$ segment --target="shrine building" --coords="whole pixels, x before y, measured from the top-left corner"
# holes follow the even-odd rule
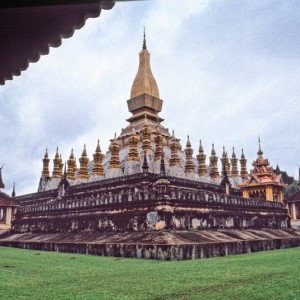
[[[139,67],[131,88],[130,97],[127,101],[128,109],[131,115],[127,120],[129,124],[117,134],[112,135],[108,151],[103,153],[99,140],[94,144],[95,150],[91,157],[85,144],[77,162],[71,144],[70,154],[65,165],[58,147],[53,161],[52,173],[50,175],[50,159],[47,149],[42,160],[43,165],[37,193],[17,196],[15,200],[20,206],[12,223],[11,235],[0,240],[0,245],[4,245],[46,250],[129,257],[151,258],[173,260],[200,258],[298,246],[300,245],[300,233],[290,230],[290,218],[282,199],[283,183],[280,174],[276,175],[263,155],[259,142],[258,158],[253,164],[253,171],[247,172],[247,160],[242,149],[239,159],[234,148],[228,153],[225,148],[219,158],[213,143],[208,153],[200,140],[195,150],[188,135],[183,141],[163,125],[164,120],[160,115],[163,106],[158,87],[150,66],[150,56],[144,35],[143,45],[139,55]]]

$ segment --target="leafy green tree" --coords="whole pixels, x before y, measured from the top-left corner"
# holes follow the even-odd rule
[[[297,181],[295,179],[292,183],[285,188],[284,187],[283,194],[285,200],[288,196],[289,196],[296,192],[300,187]]]

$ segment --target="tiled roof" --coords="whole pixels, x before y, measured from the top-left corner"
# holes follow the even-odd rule
[[[17,204],[13,201],[11,197],[5,193],[1,191],[0,192],[0,206],[17,206]]]

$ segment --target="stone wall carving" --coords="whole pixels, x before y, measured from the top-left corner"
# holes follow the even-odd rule
[[[122,177],[68,187],[64,196],[59,196],[56,190],[22,196],[17,198],[21,206],[18,210],[16,219],[12,226],[14,230],[20,232],[32,231],[36,232],[91,231],[112,230],[116,231],[133,230],[184,229],[229,228],[284,228],[288,226],[286,209],[282,203],[242,198],[236,191],[229,195],[225,194],[220,186],[172,177],[168,177],[163,181],[164,187],[162,188],[158,175],[147,173],[127,176],[127,181]],[[156,214],[156,221],[149,217],[149,213]],[[161,190],[164,194],[162,198]]]

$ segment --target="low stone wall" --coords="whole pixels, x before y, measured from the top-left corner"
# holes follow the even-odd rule
[[[197,212],[195,208],[194,211],[183,211],[172,213],[164,211],[150,211],[147,213],[137,211],[120,214],[114,213],[93,214],[72,216],[64,215],[53,217],[45,217],[25,219],[19,219],[14,222],[13,227],[14,232],[54,233],[67,231],[74,232],[90,232],[95,231],[99,232],[110,231],[127,231],[150,230],[171,230],[175,229],[184,230],[195,229],[199,230],[206,229],[231,228],[243,228],[247,229],[252,228],[287,228],[287,219],[285,216],[263,215],[256,214],[252,216],[246,212],[241,212],[235,214],[220,210],[214,215],[215,211],[205,212]]]
[[[300,246],[300,231],[286,230],[225,230],[223,231],[167,232],[164,233],[154,232],[147,234],[141,232],[137,233],[117,234],[100,234],[92,233],[85,236],[68,233],[60,234],[50,234],[46,235],[40,234],[23,234],[9,235],[0,239],[0,245],[14,247],[30,249],[74,253],[119,257],[140,258],[166,260],[178,260],[199,259],[220,256],[224,256],[270,250],[287,248]]]
[[[300,247],[300,238],[289,238],[287,239],[264,240],[252,241],[245,241],[218,243],[196,244],[166,245],[128,244],[103,244],[81,243],[63,243],[35,242],[13,241],[0,241],[0,246],[5,246],[37,250],[63,252],[95,255],[102,256],[108,256],[134,258],[140,258],[166,260],[178,260],[201,259],[205,258],[255,252],[294,247]]]
[[[128,231],[151,230],[159,230],[163,229],[170,230],[176,229],[183,230],[198,229],[239,228],[288,228],[288,217],[286,209],[282,207],[275,207],[265,206],[259,207],[250,205],[251,201],[242,201],[238,204],[213,201],[192,201],[171,199],[162,201],[158,200],[148,201],[138,201],[124,204],[120,203],[116,204],[108,204],[104,207],[100,205],[89,205],[77,207],[52,209],[53,210],[40,211],[22,212],[18,213],[12,227],[14,232],[36,232],[53,233],[69,231],[71,232]]]
[[[14,232],[54,233],[63,232],[94,232],[115,231],[184,230],[197,229],[195,230],[230,228],[243,229],[256,228],[289,228],[288,212],[283,203],[242,198],[238,191],[234,191],[229,195],[225,194],[221,186],[173,177],[160,178],[155,174],[149,173],[145,174],[141,173],[122,177],[87,183],[76,186],[70,186],[62,196],[55,190],[16,197],[20,204],[12,228]]]

